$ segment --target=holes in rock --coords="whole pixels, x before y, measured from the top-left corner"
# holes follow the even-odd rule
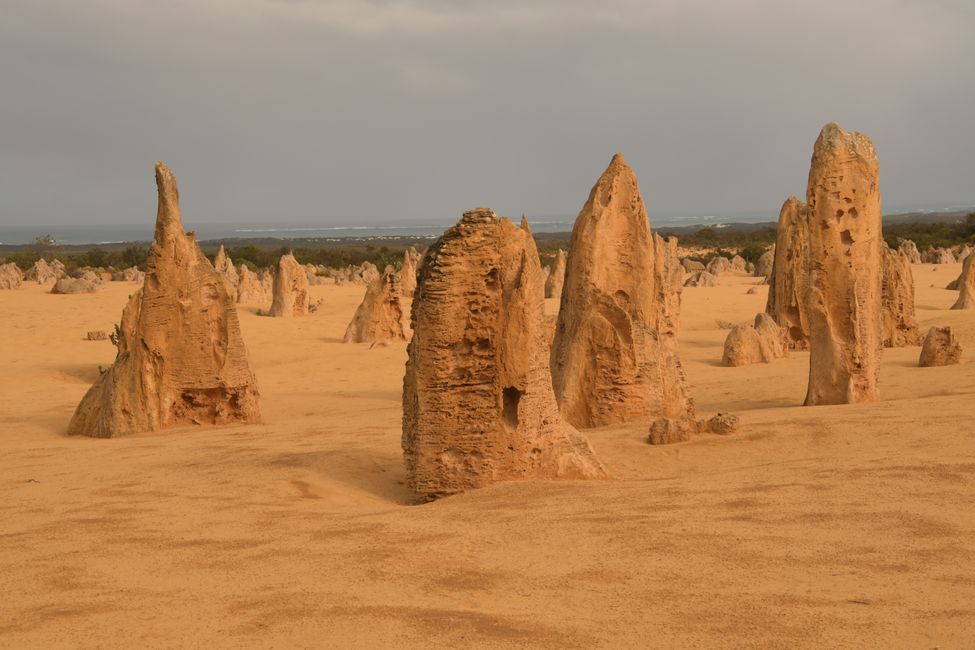
[[[836,210],[836,215],[835,215],[837,219],[841,219],[842,218],[844,214],[844,210],[840,209]]]
[[[849,216],[852,218],[856,219],[858,216],[858,212],[856,208],[855,207],[851,207],[848,211]]]
[[[505,387],[502,394],[503,406],[503,411],[502,413],[504,421],[509,427],[516,428],[518,425],[518,408],[523,392],[514,387]]]
[[[495,288],[498,286],[499,276],[499,270],[496,268],[492,268],[485,277],[485,282],[488,288]]]
[[[843,244],[847,246],[851,246],[854,241],[850,230],[844,230],[840,233],[841,235],[841,239]]]
[[[629,296],[625,291],[619,290],[614,293],[614,299],[617,305],[622,309],[627,309],[630,301]]]

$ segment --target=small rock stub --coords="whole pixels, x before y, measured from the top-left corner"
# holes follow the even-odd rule
[[[758,313],[753,324],[734,325],[725,340],[722,363],[727,366],[735,367],[759,363],[768,363],[788,355],[788,349],[783,332],[771,317],[764,313]]]
[[[6,290],[19,288],[22,283],[24,275],[16,264],[11,262],[6,264],[0,265],[0,289]]]
[[[932,367],[959,364],[962,353],[962,347],[953,334],[951,327],[931,327],[923,341],[918,363],[919,367]]]

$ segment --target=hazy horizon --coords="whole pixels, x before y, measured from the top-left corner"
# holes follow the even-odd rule
[[[178,176],[187,224],[318,223],[325,225],[452,223],[465,209],[487,205],[500,214],[572,219],[615,151],[622,151],[636,172],[652,219],[674,215],[769,213],[773,220],[787,195],[803,196],[812,148],[820,128],[831,120],[870,136],[879,152],[884,212],[904,207],[975,206],[970,109],[975,103],[975,45],[968,35],[975,9],[963,1],[942,0],[918,5],[890,0],[857,3],[732,0],[710,3],[537,1],[249,0],[159,5],[109,0],[87,2],[0,0],[0,84],[6,97],[0,107],[0,226],[136,224],[155,215],[152,163],[164,159]]]

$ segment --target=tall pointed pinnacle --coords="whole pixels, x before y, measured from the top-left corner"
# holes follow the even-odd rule
[[[212,267],[192,236],[182,232],[176,184],[172,172],[160,162],[155,166],[159,200],[154,242],[149,249],[145,281],[141,289],[132,295],[122,314],[116,360],[110,368],[101,374],[80,402],[68,427],[67,434],[106,438],[173,427],[260,422],[259,390],[246,353],[233,300],[223,277]]]
[[[155,231],[155,240],[159,245],[172,240],[174,236],[183,234],[183,229],[179,204],[179,192],[174,174],[164,162],[157,161],[155,168],[155,173],[158,197],[158,204]]]
[[[674,339],[679,291],[673,284],[667,261],[676,267],[676,244],[672,250],[660,240],[659,251],[650,230],[649,221],[636,176],[621,154],[615,155],[592,189],[573,227],[555,336],[551,352],[552,383],[564,418],[575,427],[587,428],[650,418],[691,419],[694,412]]]

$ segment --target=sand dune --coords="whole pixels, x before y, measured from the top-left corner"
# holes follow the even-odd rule
[[[0,644],[4,647],[716,647],[966,647],[975,629],[975,371],[975,319],[969,311],[949,311],[958,293],[939,288],[958,275],[961,265],[914,265],[919,326],[950,325],[966,350],[960,366],[916,368],[919,347],[884,350],[878,403],[804,408],[809,354],[799,352],[777,363],[728,368],[719,365],[725,335],[714,320],[747,321],[764,308],[767,287],[747,296],[757,278],[725,274],[719,287],[684,290],[680,352],[700,415],[728,409],[742,417],[742,437],[702,436],[679,446],[650,447],[642,424],[588,430],[587,435],[614,481],[506,483],[423,505],[412,505],[400,451],[401,386],[406,343],[342,345],[342,335],[364,292],[363,286],[312,286],[311,299],[325,302],[305,319],[257,317],[255,308],[240,308],[241,327],[261,389],[264,424],[162,432],[110,440],[65,437],[64,430],[83,393],[115,355],[110,343],[82,341],[87,330],[111,330],[134,286],[112,282],[97,294],[56,296],[33,284],[0,293]]]

